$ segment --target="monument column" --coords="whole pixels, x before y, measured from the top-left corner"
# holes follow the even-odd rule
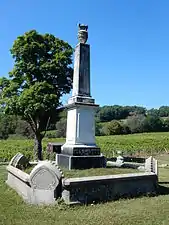
[[[62,166],[66,167],[70,169],[79,169],[97,167],[105,167],[105,158],[100,153],[100,148],[96,145],[95,134],[95,108],[99,106],[95,104],[95,100],[91,97],[90,82],[90,45],[86,44],[88,37],[88,26],[83,25],[79,24],[78,38],[79,42],[75,49],[74,69],[73,80],[73,88],[72,97],[70,98],[66,107],[68,111],[67,114],[67,120],[66,143],[62,147],[61,154],[56,155],[58,164]]]

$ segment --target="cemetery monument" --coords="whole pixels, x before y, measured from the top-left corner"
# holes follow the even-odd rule
[[[62,146],[61,150],[61,154],[56,154],[56,160],[59,166],[63,166],[69,169],[83,169],[101,167],[105,167],[105,158],[100,152],[100,148],[96,145],[95,134],[95,110],[99,105],[95,104],[95,100],[91,97],[90,76],[90,45],[86,44],[88,37],[88,26],[80,24],[79,23],[78,38],[79,43],[76,45],[75,52],[74,65],[73,84],[73,88],[72,97],[70,98],[66,107],[67,109],[67,122],[66,143]]]

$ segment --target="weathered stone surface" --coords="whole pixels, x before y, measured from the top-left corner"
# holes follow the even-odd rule
[[[29,165],[29,161],[23,154],[19,153],[17,153],[11,160],[9,164],[15,167],[20,169],[25,168]]]
[[[57,198],[61,197],[62,187],[62,182],[63,174],[62,172],[55,163],[47,162],[39,162],[37,166],[31,171],[30,175],[10,165],[7,168],[8,174],[8,178],[6,182],[10,187],[16,190],[18,194],[22,196],[22,197],[27,203],[34,204],[54,204]]]
[[[117,199],[121,197],[134,197],[139,195],[150,194],[155,194],[157,190],[158,184],[157,179],[157,175],[153,173],[140,173],[136,174],[130,174],[116,175],[98,176],[78,178],[71,178],[63,180],[63,188],[62,197],[67,204],[87,204],[95,202],[103,202]]]
[[[91,97],[90,92],[90,47],[89,45],[80,43],[76,46],[75,51],[74,71],[73,80],[73,89],[72,96],[82,96]]]
[[[30,183],[31,187],[35,189],[50,190],[50,189],[54,190],[60,183],[62,177],[62,173],[60,169],[55,165],[57,164],[53,164],[48,161],[42,161],[44,162],[40,162],[37,166],[36,165],[33,169],[30,174]]]
[[[78,34],[78,39],[80,43],[86,43],[88,38],[88,26],[83,24],[79,24],[78,27],[79,27]]]

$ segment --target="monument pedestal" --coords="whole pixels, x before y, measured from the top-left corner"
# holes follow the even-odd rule
[[[60,166],[70,170],[73,169],[82,169],[99,168],[106,167],[106,164],[105,157],[101,155],[89,156],[74,156],[62,154],[57,154],[56,157],[56,163]]]
[[[56,154],[56,160],[58,165],[69,169],[83,169],[96,168],[105,167],[105,157],[100,154],[100,148],[96,146],[95,135],[95,124],[94,113],[95,109],[99,105],[75,102],[71,104],[68,104],[67,109],[68,107],[67,118],[67,124],[66,143],[62,146],[61,150],[61,154]]]

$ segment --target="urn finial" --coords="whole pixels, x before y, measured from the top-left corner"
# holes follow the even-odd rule
[[[83,24],[78,24],[78,29],[79,27],[78,32],[78,38],[79,42],[85,44],[87,42],[88,36],[88,26]]]

